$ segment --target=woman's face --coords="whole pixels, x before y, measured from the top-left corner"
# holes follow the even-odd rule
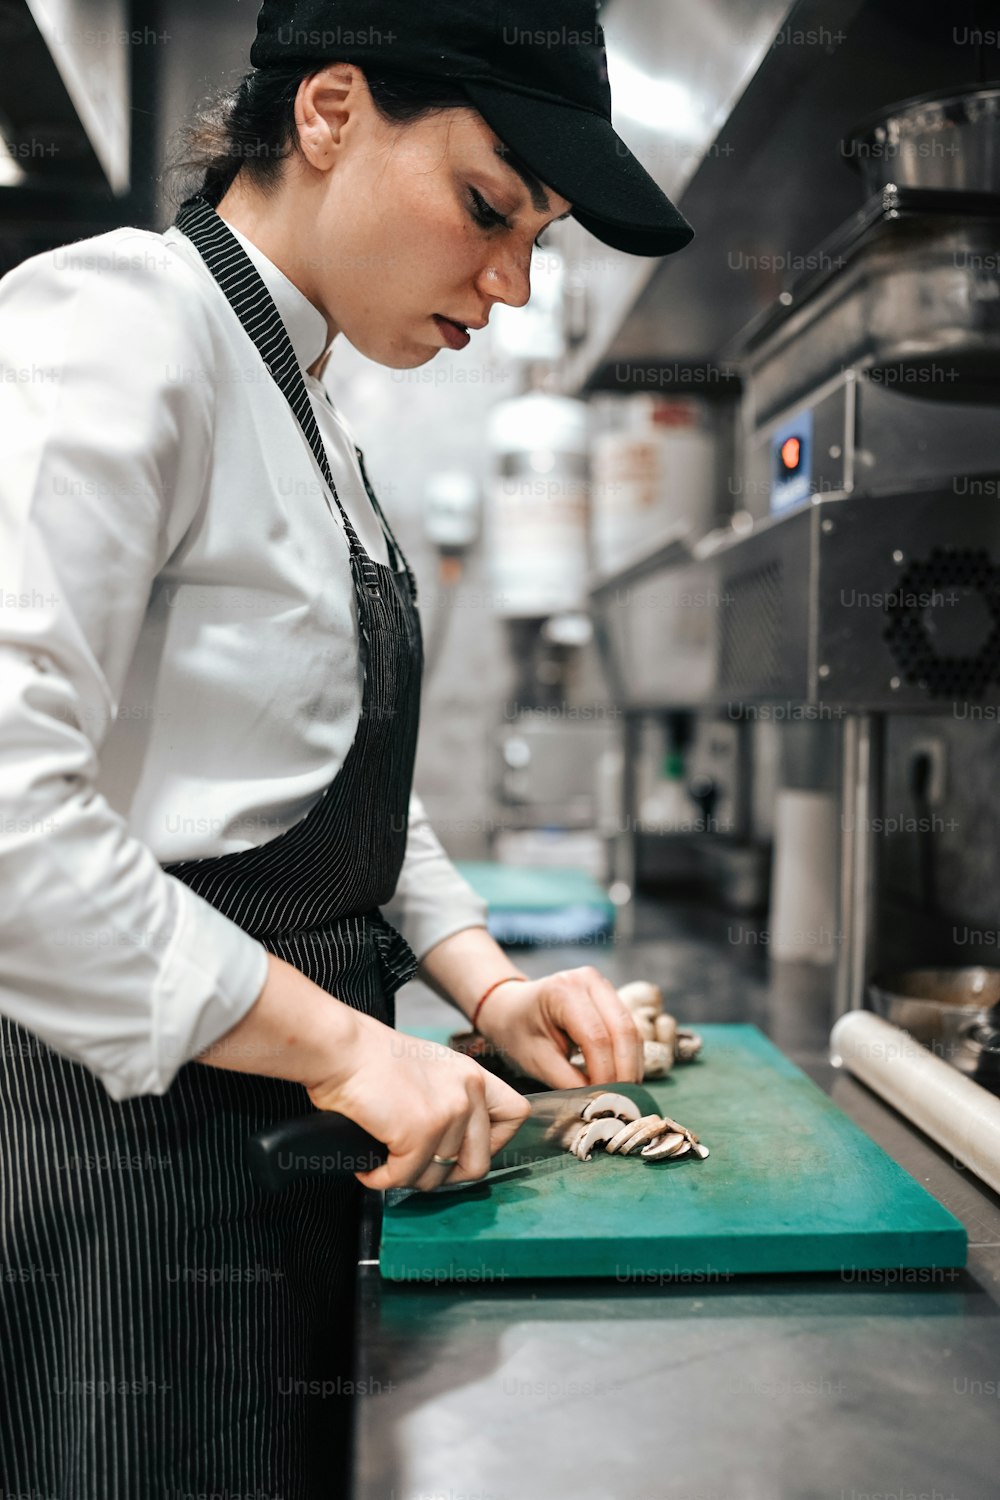
[[[331,338],[341,332],[364,355],[391,368],[420,367],[449,344],[440,318],[452,319],[473,329],[485,324],[496,302],[523,307],[530,295],[530,262],[535,239],[549,223],[568,214],[572,205],[532,177],[530,187],[507,159],[503,144],[475,109],[451,109],[404,126],[387,123],[377,114],[361,70],[351,64],[333,64],[303,82],[295,102],[301,152],[289,156],[279,191],[264,201],[254,230],[247,231],[327,317]],[[266,229],[271,249],[258,236]]]

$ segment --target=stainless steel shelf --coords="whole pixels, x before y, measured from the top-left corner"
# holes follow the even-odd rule
[[[726,365],[723,351],[745,326],[771,306],[821,242],[864,203],[865,192],[842,143],[858,120],[894,100],[932,89],[967,84],[977,64],[974,49],[955,40],[964,27],[981,23],[970,0],[945,8],[925,0],[807,0],[782,13],[764,9],[770,35],[765,45],[746,43],[748,5],[732,0],[709,9],[718,32],[710,43],[725,53],[716,76],[685,32],[687,16],[703,7],[665,9],[670,40],[690,61],[690,76],[719,100],[715,131],[680,193],[680,204],[695,229],[695,239],[684,251],[644,266],[636,257],[614,258],[590,238],[575,248],[596,260],[591,272],[596,313],[591,334],[564,362],[561,386],[571,395],[593,388],[691,393],[672,372],[689,364]],[[654,176],[678,147],[668,139],[635,140],[634,147]],[[608,30],[648,14],[647,0],[620,0],[609,11]],[[651,43],[646,68],[658,69],[658,49]]]

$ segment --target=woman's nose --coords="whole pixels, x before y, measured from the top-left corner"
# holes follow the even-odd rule
[[[511,249],[502,254],[495,247],[491,259],[483,269],[477,281],[477,289],[491,299],[515,307],[522,307],[529,301],[531,289],[530,282],[531,253]]]

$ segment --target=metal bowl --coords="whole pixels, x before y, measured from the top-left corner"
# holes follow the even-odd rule
[[[874,1010],[892,1023],[904,1029],[925,1045],[953,1038],[961,1027],[978,1018],[1000,1000],[1000,969],[972,966],[961,968],[912,969],[875,977],[868,988]]]
[[[1000,1005],[1000,969],[972,966],[960,968],[913,969],[874,977],[867,989],[873,1010],[966,1074],[984,1082],[1000,1073],[1000,1054],[990,1045],[986,1029],[998,1016],[990,1008]]]
[[[893,184],[899,187],[1000,194],[1000,82],[992,82],[973,89],[921,95],[891,105],[857,125],[844,142],[848,161],[860,172],[868,197]]]

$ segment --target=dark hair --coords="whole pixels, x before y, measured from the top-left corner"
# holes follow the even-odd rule
[[[237,86],[211,101],[183,130],[180,151],[167,169],[169,178],[184,179],[174,190],[178,199],[199,191],[216,206],[241,170],[253,185],[266,194],[279,183],[285,159],[300,149],[293,108],[300,83],[329,64],[321,62],[306,65],[299,63],[255,69],[248,73]],[[440,78],[381,70],[363,73],[376,108],[385,120],[401,124],[410,123],[432,113],[454,108],[474,108],[460,83]]]

